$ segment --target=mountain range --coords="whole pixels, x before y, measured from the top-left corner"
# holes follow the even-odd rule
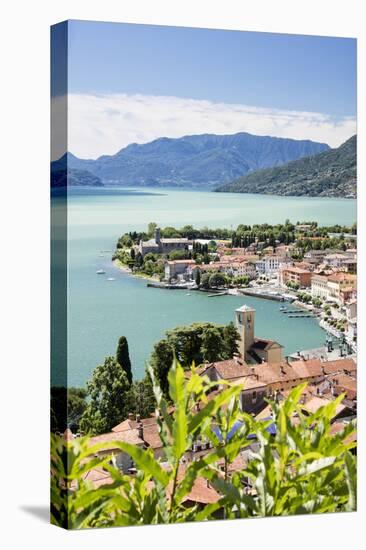
[[[96,176],[85,169],[75,168],[71,168],[69,165],[69,158],[70,154],[65,154],[58,160],[51,162],[51,188],[64,188],[68,186],[79,186],[98,187],[102,187],[103,184],[99,177]]]
[[[283,166],[259,170],[241,177],[230,183],[220,186],[216,191],[223,192],[252,193],[303,196],[314,196],[345,197],[352,198],[356,197],[357,169],[357,139],[356,135],[349,139],[339,147],[314,155],[287,163]]]
[[[165,186],[214,188],[221,184],[228,183],[244,175],[264,168],[280,166],[290,161],[329,150],[329,145],[308,140],[298,140],[264,136],[257,136],[243,132],[231,135],[223,135],[207,134],[186,136],[179,138],[160,138],[145,144],[131,144],[121,150],[114,155],[104,155],[94,160],[83,160],[68,152],[67,159],[68,170],[85,170],[97,177],[105,184],[112,184],[128,186]]]

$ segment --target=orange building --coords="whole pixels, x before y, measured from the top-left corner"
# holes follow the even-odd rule
[[[286,267],[281,270],[281,284],[285,285],[290,282],[297,284],[301,287],[311,287],[311,281],[312,273],[308,270],[299,267],[293,266],[289,266],[291,267]]]

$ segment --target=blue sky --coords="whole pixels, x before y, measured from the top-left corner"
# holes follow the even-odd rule
[[[354,39],[199,29],[142,25],[72,21],[69,26],[69,84],[71,92],[136,93],[152,95],[165,95],[262,106],[274,108],[324,112],[336,116],[353,116],[356,111],[356,43]]]
[[[74,98],[75,125],[99,125],[99,145],[95,143],[90,149],[90,156],[114,152],[132,140],[139,142],[157,137],[160,131],[175,138],[186,133],[204,133],[205,121],[209,120],[208,129],[216,131],[213,121],[216,104],[218,114],[217,133],[241,131],[276,134],[286,137],[305,138],[320,141],[337,141],[336,145],[355,131],[356,101],[356,40],[348,38],[335,38],[141,25],[74,21],[69,23],[68,91]],[[304,130],[302,117],[297,129],[281,116],[273,122],[278,113],[308,113],[307,120],[314,130]],[[155,117],[156,136],[152,130],[152,122],[147,120],[144,130],[141,117],[149,118],[148,110],[161,113],[161,121],[171,118],[172,124],[159,124]],[[89,121],[82,121],[76,112],[84,100],[96,116],[89,115]],[[125,134],[113,128],[111,138],[103,141],[101,134],[105,135],[104,125],[111,127],[114,113],[116,126],[126,128]],[[77,129],[74,141],[77,149],[83,149],[82,154],[87,155],[87,147],[77,147],[83,137]],[[182,123],[183,109],[191,120],[192,132],[188,121]],[[235,113],[240,112],[241,124],[234,124]],[[324,140],[316,127],[324,123]],[[135,108],[137,99],[140,106],[144,103],[140,116]],[[138,116],[138,123],[135,137],[131,129]],[[248,119],[248,108],[256,110]],[[337,134],[332,139],[332,124]],[[267,124],[258,120],[266,116]]]

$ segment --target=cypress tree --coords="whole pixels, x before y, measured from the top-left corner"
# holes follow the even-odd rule
[[[125,336],[121,336],[119,340],[117,349],[116,354],[116,358],[118,363],[122,367],[126,374],[129,384],[133,383],[132,382],[132,369],[129,354],[128,344],[127,340]]]

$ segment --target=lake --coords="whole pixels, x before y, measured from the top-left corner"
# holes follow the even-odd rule
[[[224,323],[234,320],[234,310],[245,302],[256,309],[256,335],[277,340],[285,346],[285,353],[321,345],[325,339],[325,334],[314,319],[290,319],[279,310],[279,303],[255,298],[227,296],[211,299],[202,293],[153,289],[146,287],[146,281],[125,274],[112,265],[111,256],[119,236],[127,231],[146,229],[148,222],[155,222],[162,226],[180,226],[187,225],[235,228],[238,224],[279,223],[288,219],[292,222],[313,220],[322,225],[340,224],[351,225],[356,221],[356,201],[349,199],[310,198],[302,197],[281,197],[265,195],[248,195],[165,189],[126,189],[112,188],[90,189],[70,188],[68,194],[68,286],[69,290],[68,311],[68,386],[83,386],[96,366],[108,355],[114,355],[119,336],[124,335],[128,338],[134,377],[141,378],[154,343],[164,335],[164,331],[178,325],[201,321]],[[52,383],[58,385],[63,379],[54,363]],[[53,208],[59,208],[62,198],[53,198]],[[102,267],[107,275],[97,275],[96,271]],[[108,281],[107,277],[114,277],[115,281]]]

